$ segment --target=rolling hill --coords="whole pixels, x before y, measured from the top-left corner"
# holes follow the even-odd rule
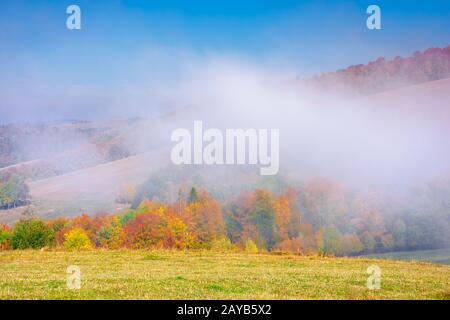
[[[73,216],[82,213],[94,214],[100,212],[116,212],[126,209],[127,206],[116,203],[115,199],[120,187],[123,183],[138,185],[142,183],[154,172],[170,163],[170,148],[156,148],[151,151],[57,176],[30,182],[30,190],[32,201],[32,209],[38,215],[45,218],[51,218],[61,215]],[[391,112],[399,116],[426,109],[427,114],[441,122],[445,130],[450,129],[450,109],[442,101],[450,101],[450,79],[444,79],[384,92],[352,101],[356,105],[362,103],[371,105],[374,110]],[[23,207],[0,212],[0,222],[13,222],[17,220],[24,209]],[[239,180],[236,175],[236,180],[242,185],[243,179]]]
[[[147,179],[150,173],[158,169],[168,158],[168,152],[162,149],[157,151],[149,152],[99,165],[58,176],[30,182],[29,184],[32,203],[31,209],[38,215],[48,219],[62,215],[71,216],[83,213],[95,214],[101,212],[115,212],[125,209],[126,206],[116,203],[115,199],[119,191],[120,186],[124,183],[136,185],[141,183]],[[0,220],[8,223],[18,220],[25,207],[0,211]]]

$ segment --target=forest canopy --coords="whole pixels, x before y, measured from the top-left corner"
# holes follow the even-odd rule
[[[105,214],[90,216],[86,214],[70,219],[62,217],[45,222],[38,222],[38,218],[25,217],[12,227],[0,226],[0,248],[24,248],[24,246],[14,246],[14,239],[22,239],[26,234],[28,247],[60,247],[69,250],[85,250],[95,248],[119,249],[117,248],[144,249],[150,248],[239,250],[251,252],[290,252],[300,254],[320,254],[344,256],[380,252],[442,248],[450,246],[449,181],[442,180],[429,185],[415,197],[400,205],[386,200],[381,206],[372,200],[346,190],[339,184],[326,178],[316,178],[300,188],[285,187],[276,192],[261,188],[241,191],[238,195],[220,201],[211,195],[206,188],[200,185],[194,185],[179,190],[177,199],[161,201],[140,190],[136,199],[143,197],[136,207],[118,215]],[[32,239],[40,239],[37,244]]]

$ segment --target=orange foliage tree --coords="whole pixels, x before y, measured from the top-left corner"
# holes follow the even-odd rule
[[[210,243],[214,240],[221,238],[225,235],[225,225],[220,204],[206,192],[202,190],[196,197],[195,201],[191,201],[185,209],[183,213],[183,220],[185,221],[188,230],[193,239],[194,243],[199,244],[206,244]]]

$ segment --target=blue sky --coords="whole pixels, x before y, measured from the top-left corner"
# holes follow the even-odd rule
[[[200,1],[142,0],[48,1],[1,1],[0,8],[0,109],[4,119],[16,117],[13,109],[33,113],[37,108],[60,104],[78,94],[73,88],[114,88],[119,91],[122,86],[132,86],[152,76],[154,81],[160,78],[176,76],[180,62],[187,57],[195,57],[199,60],[213,55],[234,56],[256,64],[289,69],[301,77],[345,67],[352,64],[365,63],[380,56],[411,55],[414,51],[434,47],[443,47],[450,44],[450,0],[419,1],[274,1],[255,0]],[[366,27],[366,7],[371,4],[380,5],[382,12],[382,30],[369,31]],[[71,4],[80,5],[82,13],[82,30],[66,30],[66,7]],[[86,95],[85,99],[76,102],[107,104],[101,96]],[[72,88],[72,95],[63,94],[66,87]],[[58,94],[50,92],[55,87],[59,88]],[[68,102],[66,109],[75,108]]]

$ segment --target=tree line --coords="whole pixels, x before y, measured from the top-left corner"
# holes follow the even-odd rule
[[[388,62],[383,56],[365,65],[361,64],[351,66],[347,68],[319,75],[305,81],[306,83],[317,85],[322,89],[327,91],[339,88],[343,94],[353,96],[373,94],[403,86],[416,84],[448,78],[450,77],[450,46],[443,48],[430,48],[422,52],[418,51],[409,57],[402,57],[398,56]]]
[[[63,217],[45,222],[36,217],[30,216],[23,217],[12,228],[5,225],[0,226],[0,249],[16,249],[57,247],[73,250],[100,248],[117,249],[121,248],[138,249],[156,248],[177,249],[204,249],[241,250],[253,252],[291,252],[301,254],[355,255],[367,253],[401,250],[433,249],[450,245],[448,189],[434,187],[422,192],[420,201],[399,208],[399,212],[388,214],[363,197],[345,192],[339,184],[326,179],[315,179],[301,189],[287,188],[277,194],[264,189],[245,191],[231,199],[220,202],[210,195],[206,189],[192,186],[189,193],[171,203],[145,199],[135,208],[118,215],[104,214],[93,216],[84,214],[71,219]]]

